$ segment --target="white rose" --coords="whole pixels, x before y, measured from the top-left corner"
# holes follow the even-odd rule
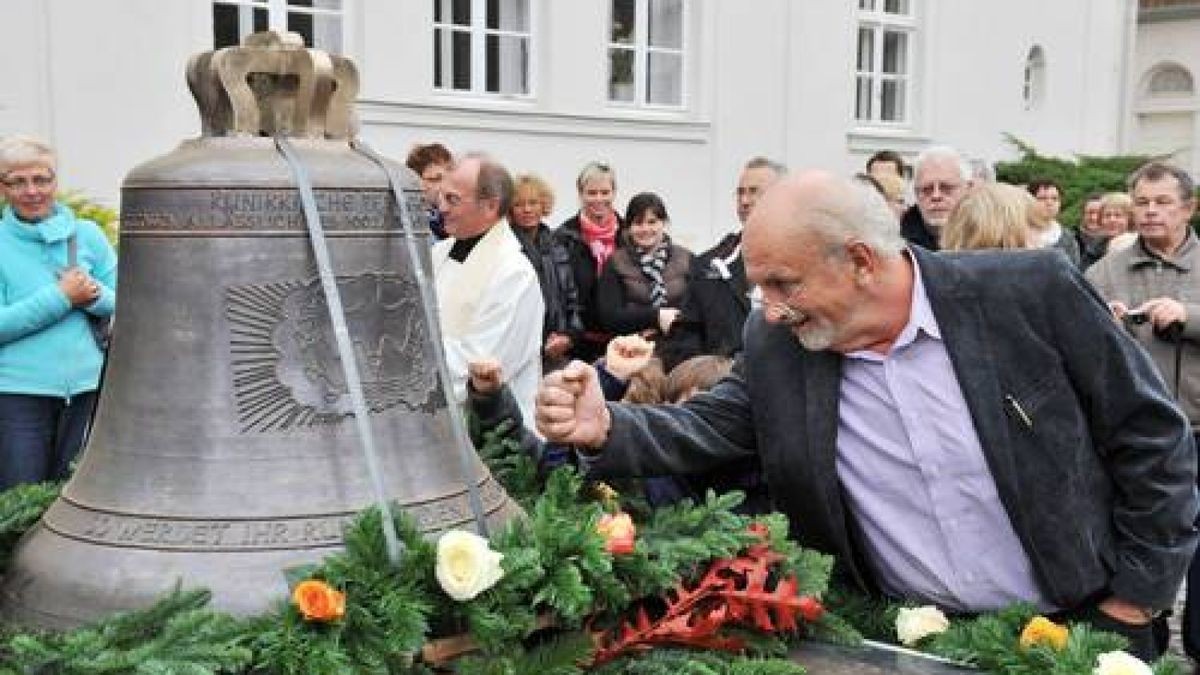
[[[1093,675],[1152,675],[1152,669],[1140,659],[1124,651],[1112,651],[1099,655],[1097,662],[1097,667],[1093,669]]]
[[[896,631],[898,638],[903,645],[910,646],[927,636],[944,632],[949,626],[949,620],[939,609],[933,606],[925,606],[917,608],[900,608],[896,621]]]
[[[500,563],[504,555],[490,549],[487,540],[475,534],[459,530],[451,530],[441,536],[437,544],[436,576],[443,589],[449,596],[458,601],[470,600],[491,587],[503,577],[503,571]]]

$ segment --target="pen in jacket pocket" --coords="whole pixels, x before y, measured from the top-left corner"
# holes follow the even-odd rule
[[[1021,405],[1019,401],[1011,395],[1006,394],[1004,398],[1006,403],[1010,409],[1017,417],[1028,429],[1032,430],[1033,426],[1033,422],[1031,418]]]

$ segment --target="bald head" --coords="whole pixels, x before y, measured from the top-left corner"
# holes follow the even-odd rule
[[[862,241],[882,255],[896,255],[905,247],[896,220],[877,191],[858,182],[822,170],[808,170],[786,176],[773,184],[762,197],[747,222],[745,236],[751,238],[767,230],[806,236],[816,235],[831,245],[853,239]]]

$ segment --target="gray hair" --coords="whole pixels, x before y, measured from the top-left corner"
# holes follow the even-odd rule
[[[463,155],[463,160],[476,160],[479,164],[475,195],[476,200],[497,199],[500,217],[505,217],[511,210],[514,192],[514,182],[511,175],[505,167],[489,155],[481,152],[471,152]]]
[[[777,178],[784,176],[787,172],[787,167],[783,164],[772,160],[764,156],[755,156],[745,163],[743,170],[749,170],[766,168],[774,172]]]
[[[41,139],[31,136],[14,134],[0,139],[0,175],[4,175],[17,168],[32,165],[44,166],[52,170],[56,170],[56,155],[52,147]]]
[[[862,181],[842,179],[844,187],[848,190],[850,199],[844,206],[834,207],[819,210],[819,215],[812,223],[813,229],[831,244],[849,240],[860,240],[881,256],[892,257],[900,254],[906,246],[898,221],[882,196],[873,186]],[[839,246],[836,250],[844,250]]]
[[[970,181],[972,177],[972,169],[970,165],[956,149],[950,146],[942,145],[927,147],[919,153],[914,163],[914,177],[918,177],[927,161],[943,159],[953,161],[958,165],[962,180]]]
[[[1174,177],[1177,181],[1181,201],[1186,202],[1195,199],[1195,184],[1188,172],[1178,167],[1160,161],[1152,161],[1138,167],[1129,177],[1127,183],[1128,189],[1131,194],[1139,182],[1144,181],[1157,182],[1169,176]]]
[[[586,164],[580,172],[577,178],[576,185],[578,191],[582,192],[586,184],[591,180],[602,177],[606,177],[610,180],[614,193],[617,187],[615,173],[609,164],[597,161],[593,161]]]

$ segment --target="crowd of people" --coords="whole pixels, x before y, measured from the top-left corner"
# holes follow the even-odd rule
[[[1088,196],[1077,230],[1059,223],[1064,188],[1047,179],[1007,186],[948,146],[930,147],[909,164],[897,152],[878,152],[855,177],[788,169],[762,156],[744,162],[736,183],[730,231],[710,248],[695,254],[672,239],[669,203],[655,191],[636,192],[618,213],[617,173],[608,163],[588,162],[576,177],[578,211],[559,225],[548,224],[556,198],[544,176],[512,173],[487,154],[455,154],[437,143],[415,147],[407,159],[427,198],[440,331],[456,397],[487,430],[504,426],[544,469],[573,462],[591,478],[616,481],[656,505],[736,489],[746,494],[745,513],[784,512],[801,543],[835,555],[839,575],[864,590],[971,614],[1028,601],[1060,621],[1083,621],[1127,636],[1132,652],[1150,659],[1164,649],[1161,612],[1171,607],[1185,573],[1192,582],[1183,633],[1187,653],[1200,657],[1200,567],[1192,565],[1197,539],[1196,442],[1200,424],[1200,284],[1200,245],[1188,222],[1196,210],[1195,184],[1185,171],[1153,161],[1130,175],[1127,191]],[[56,162],[52,148],[35,139],[12,135],[0,144],[0,340],[0,487],[63,477],[78,450],[96,397],[105,350],[96,327],[115,309],[116,255],[99,228],[56,201]]]
[[[464,402],[489,426],[513,420],[524,445],[544,466],[573,460],[592,479],[629,481],[653,504],[734,488],[748,493],[747,512],[782,511],[800,542],[835,555],[838,573],[864,590],[971,614],[1028,601],[1059,621],[1079,621],[1126,636],[1134,653],[1150,659],[1166,648],[1162,612],[1170,608],[1196,550],[1196,431],[1200,429],[1200,362],[1194,355],[1200,279],[1190,274],[1200,250],[1188,222],[1196,207],[1193,180],[1176,167],[1152,161],[1130,176],[1128,192],[1089,196],[1077,231],[1058,222],[1064,189],[1050,180],[1007,186],[948,146],[922,151],[910,169],[898,153],[879,153],[853,178],[810,170],[793,174],[764,157],[746,162],[735,193],[738,226],[712,248],[696,256],[670,240],[668,207],[660,195],[644,191],[629,199],[623,219],[614,206],[617,181],[611,166],[590,162],[578,176],[579,213],[554,229],[542,222],[553,201],[544,179],[523,175],[523,209],[487,204],[489,222],[521,238],[528,274],[543,289],[535,312],[546,317],[535,356],[512,362],[481,345],[463,366]],[[1200,619],[1189,608],[1183,630],[1188,653],[1200,652]],[[537,361],[545,379],[532,391],[508,376]],[[702,371],[686,397],[666,393],[665,382]],[[457,200],[433,189],[429,195],[449,224]],[[477,236],[434,246],[471,247]]]

